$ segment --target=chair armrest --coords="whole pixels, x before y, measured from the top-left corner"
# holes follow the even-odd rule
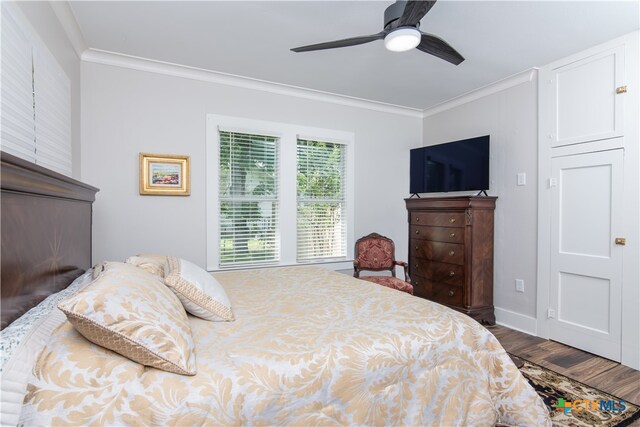
[[[408,263],[401,261],[394,261],[394,265],[401,266],[403,267],[404,271],[405,280],[407,283],[411,283],[411,280],[409,276],[408,269],[409,266]]]
[[[358,262],[354,260],[353,262],[353,266],[354,272],[353,277],[358,278],[359,278],[359,266]]]

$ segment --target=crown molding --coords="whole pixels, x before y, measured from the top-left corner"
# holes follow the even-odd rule
[[[73,47],[77,56],[81,59],[83,53],[87,50],[87,46],[86,42],[68,1],[49,1],[50,5]]]
[[[423,118],[423,110],[343,95],[278,83],[182,65],[90,48],[84,51],[81,57],[82,61],[172,76],[232,86],[301,98],[388,113],[418,118]]]
[[[537,76],[538,68],[536,67],[530,69],[474,90],[424,110],[423,119],[439,113],[459,106],[487,96],[533,80]]]

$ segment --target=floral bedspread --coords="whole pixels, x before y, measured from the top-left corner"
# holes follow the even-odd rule
[[[40,355],[26,395],[20,423],[26,425],[284,425],[459,425],[490,426],[498,422],[511,425],[550,426],[549,415],[537,393],[531,388],[494,337],[474,320],[430,301],[324,269],[294,267],[215,274],[228,293],[237,320],[233,322],[212,322],[189,317],[196,346],[197,376],[184,376],[145,367],[87,341],[67,322],[60,327]]]

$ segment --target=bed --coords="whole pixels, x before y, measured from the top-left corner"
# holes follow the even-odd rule
[[[141,424],[166,425],[310,425],[314,424],[373,425],[551,425],[544,404],[516,368],[493,335],[471,319],[441,305],[317,267],[290,267],[249,270],[214,274],[232,303],[235,321],[213,322],[188,315],[188,321],[195,345],[197,374],[182,375],[144,366],[86,340],[57,308],[52,310],[42,322],[41,347],[26,364],[28,372],[18,413],[5,417],[5,380],[3,371],[3,424],[19,422],[26,425],[120,425]],[[92,271],[75,279],[71,287],[91,287]],[[3,271],[5,239],[3,234]]]

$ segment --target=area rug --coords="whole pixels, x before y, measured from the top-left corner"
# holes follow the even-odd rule
[[[569,378],[529,361],[512,356],[521,372],[544,401],[549,410],[554,426],[588,427],[625,427],[640,418],[640,407],[634,404]]]

